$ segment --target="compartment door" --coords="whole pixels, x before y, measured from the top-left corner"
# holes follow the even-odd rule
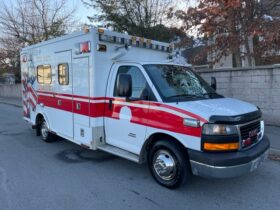
[[[58,80],[55,84],[55,104],[57,108],[52,114],[53,121],[54,123],[54,127],[58,133],[70,138],[73,138],[73,102],[72,93],[73,89],[72,78],[72,50],[63,52],[59,52],[55,54],[57,70],[57,75],[56,79]]]
[[[73,59],[73,103],[74,137],[75,141],[77,141],[82,144],[88,145],[91,139],[90,122],[90,116],[89,118],[90,110],[90,100],[89,98],[90,94],[90,90],[89,67],[89,57],[84,57],[78,58]]]

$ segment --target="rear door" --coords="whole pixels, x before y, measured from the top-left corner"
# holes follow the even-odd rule
[[[69,51],[59,52],[55,55],[56,59],[57,79],[55,90],[55,96],[57,111],[53,115],[54,120],[53,120],[56,131],[61,134],[69,138],[73,138],[74,133],[73,132],[73,102],[72,93],[73,89],[72,76],[72,52],[70,49]]]
[[[73,99],[74,133],[74,139],[78,141],[82,144],[88,144],[91,138],[90,125],[90,116],[89,118],[90,110],[90,104],[89,106],[90,100],[89,98],[90,94],[90,89],[89,66],[89,57],[82,57],[73,59]]]

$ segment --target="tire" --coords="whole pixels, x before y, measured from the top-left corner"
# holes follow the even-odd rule
[[[40,134],[42,140],[45,142],[52,142],[56,141],[57,138],[56,135],[55,135],[50,132],[49,131],[46,121],[43,119],[40,125],[40,132],[41,136]]]
[[[190,178],[191,174],[190,166],[185,149],[176,144],[173,139],[168,140],[159,141],[154,144],[151,149],[148,155],[148,163],[149,169],[154,179],[161,185],[168,188],[173,189],[177,188],[183,184],[185,180]]]

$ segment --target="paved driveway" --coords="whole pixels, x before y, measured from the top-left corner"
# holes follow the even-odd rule
[[[146,165],[139,165],[101,152],[87,151],[72,143],[62,140],[49,144],[40,141],[28,124],[21,119],[21,109],[13,106],[0,104],[0,209],[26,209],[30,210],[47,209],[122,209],[240,209],[279,209],[280,203],[280,162],[269,160],[258,170],[251,174],[238,178],[222,180],[211,180],[193,177],[189,184],[177,190],[168,190],[156,184],[149,174]]]

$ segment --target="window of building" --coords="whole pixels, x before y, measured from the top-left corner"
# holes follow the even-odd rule
[[[51,84],[52,80],[51,67],[50,65],[39,65],[41,66],[37,66],[37,80],[39,84]]]
[[[60,85],[68,85],[69,83],[69,71],[68,64],[66,63],[62,64],[59,64],[58,67],[58,80]]]

